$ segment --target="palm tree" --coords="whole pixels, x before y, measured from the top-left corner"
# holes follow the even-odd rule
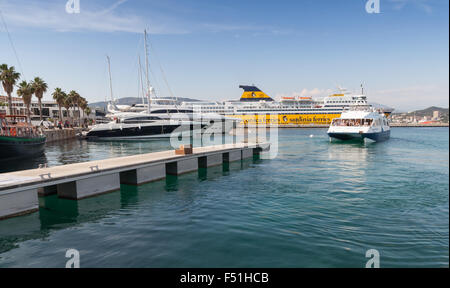
[[[19,79],[20,77],[20,73],[16,72],[14,66],[8,67],[7,63],[2,65],[0,65],[0,81],[2,81],[2,84],[4,89],[7,94],[8,98],[8,104],[9,114],[12,115],[14,113],[12,105],[12,97],[11,95],[13,91],[15,85]]]
[[[87,116],[89,120],[90,116],[88,115],[90,115],[92,111],[90,107],[86,105],[86,107],[84,108],[84,112]]]
[[[81,115],[83,102],[85,101],[83,97],[81,97],[77,92],[76,97],[76,104],[78,112],[78,123],[80,127],[81,125]]]
[[[89,116],[90,110],[89,113],[86,113],[88,107],[88,102],[84,97],[80,97],[80,101],[79,106],[83,112],[83,115],[87,115],[86,114]]]
[[[84,98],[79,95],[76,91],[73,90],[69,92],[68,96],[70,99],[71,104],[74,111],[75,111],[75,108],[77,108],[78,114],[78,121],[80,125],[81,123],[81,113],[80,108]]]
[[[77,92],[73,90],[72,90],[68,93],[67,102],[68,100],[70,104],[70,108],[74,109],[72,115],[74,116],[75,114],[75,107],[78,100],[78,96],[79,96]],[[72,124],[73,124],[74,120],[72,116]]]
[[[41,78],[37,77],[36,76],[34,80],[32,83],[34,89],[34,93],[38,100],[40,115],[40,119],[42,122],[42,103],[41,101],[44,93],[47,91],[48,87],[47,83],[42,80]]]
[[[74,94],[71,94],[72,91],[67,94],[65,94],[64,104],[63,105],[65,108],[67,113],[67,117],[70,118],[70,109],[72,106],[72,95]],[[71,121],[73,125],[73,118]]]
[[[84,114],[84,111],[87,106],[87,101],[84,97],[80,97],[79,101],[79,105],[80,109],[83,111]]]
[[[83,110],[86,116],[87,116],[87,120],[84,120],[87,122],[87,126],[91,125],[90,124],[90,116],[91,112],[92,112],[90,107],[87,105],[87,101],[86,100],[86,105],[84,109]]]
[[[58,105],[59,111],[59,115],[60,121],[63,121],[62,110],[62,106],[64,106],[65,99],[67,96],[65,92],[60,88],[55,88],[55,90],[52,94],[53,99],[55,100]]]
[[[35,91],[33,86],[32,83],[29,83],[25,81],[23,81],[19,84],[19,88],[17,90],[17,95],[22,98],[23,101],[26,106],[27,112],[27,117],[29,122],[31,122],[30,108],[32,96]]]

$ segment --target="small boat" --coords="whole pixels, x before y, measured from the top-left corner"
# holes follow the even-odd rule
[[[355,106],[345,110],[344,110],[340,117],[333,120],[327,132],[329,137],[341,140],[352,140],[356,139],[363,140],[369,139],[373,141],[384,141],[390,139],[390,130],[389,121],[386,117],[383,111],[375,109],[369,106]]]
[[[44,150],[44,146],[46,141],[46,137],[41,132],[38,128],[28,123],[26,116],[6,115],[0,115],[0,160],[24,158],[41,154]]]

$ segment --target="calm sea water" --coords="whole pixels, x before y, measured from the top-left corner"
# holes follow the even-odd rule
[[[64,267],[67,260],[65,254],[67,249],[74,248],[81,252],[81,267],[364,267],[367,260],[364,255],[368,249],[378,249],[381,267],[449,267],[449,128],[394,128],[390,141],[366,145],[357,143],[330,143],[323,129],[288,129],[279,131],[279,156],[272,160],[251,160],[210,168],[137,187],[122,185],[120,191],[80,201],[63,200],[53,196],[40,199],[40,211],[31,215],[0,221],[0,267]],[[54,165],[167,149],[169,145],[163,142],[99,143],[76,141],[47,147],[45,156],[27,164],[2,164],[2,171],[33,167],[44,162]]]

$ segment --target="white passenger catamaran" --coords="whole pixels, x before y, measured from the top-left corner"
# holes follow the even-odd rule
[[[342,140],[351,140],[355,139],[364,140],[369,139],[373,141],[384,141],[390,139],[390,128],[389,121],[383,112],[367,105],[355,105],[343,111],[340,117],[333,120],[327,132],[331,141],[331,138]]]

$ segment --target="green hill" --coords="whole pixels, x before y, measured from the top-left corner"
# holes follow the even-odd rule
[[[409,114],[413,114],[415,113],[416,116],[428,116],[432,117],[434,111],[439,111],[440,115],[447,115],[447,117],[449,113],[449,109],[448,108],[444,108],[433,106],[430,107],[425,109],[419,110],[413,111],[415,112],[410,112]]]

